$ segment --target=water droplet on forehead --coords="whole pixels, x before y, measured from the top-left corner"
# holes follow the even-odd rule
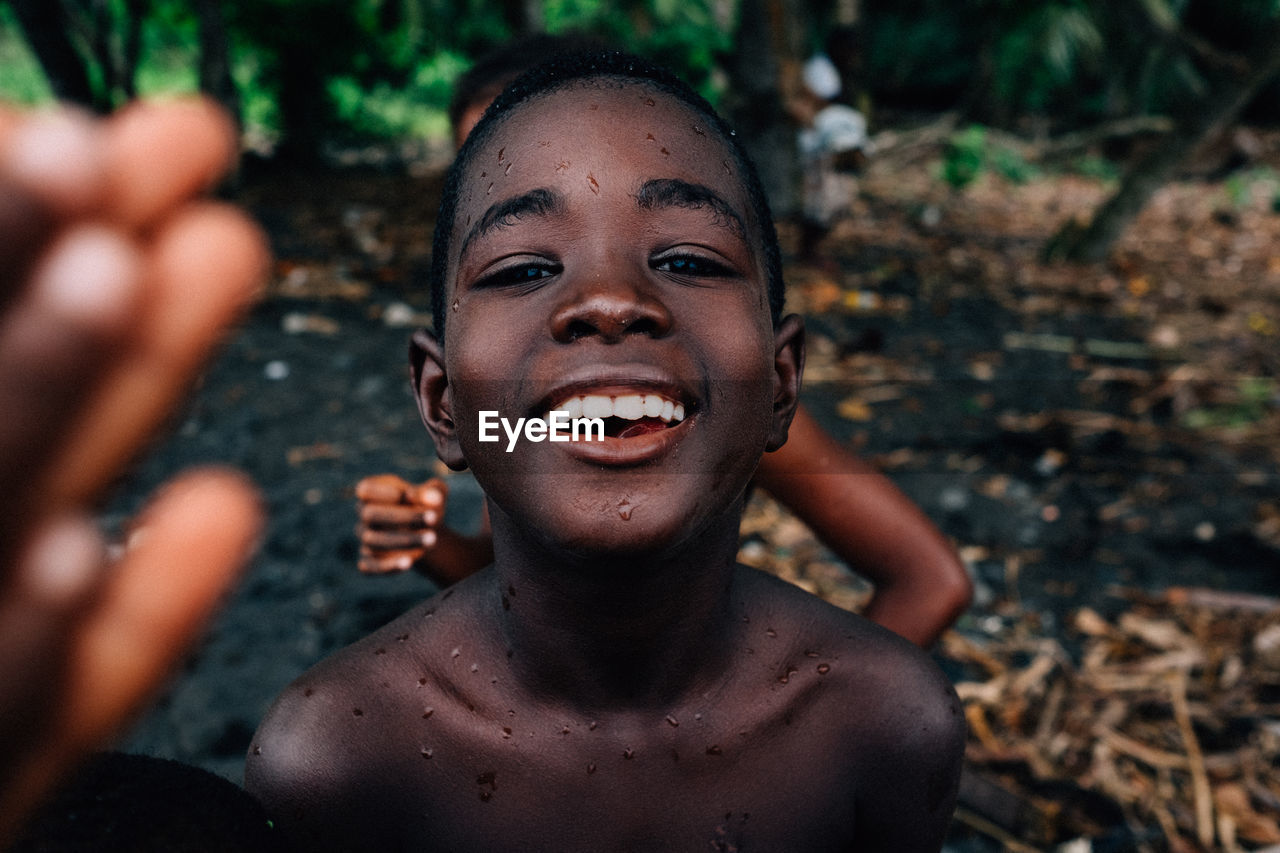
[[[504,175],[509,175],[512,167],[513,163],[509,162],[504,166]]]
[[[456,312],[459,308],[460,304],[460,300],[455,299],[451,305],[451,309]],[[433,614],[427,613],[428,617]]]
[[[826,663],[822,663],[816,667],[816,671],[820,674],[824,675],[828,673],[831,669],[830,665]]]
[[[490,195],[495,184],[491,182],[488,186],[486,190],[486,195]]]
[[[505,147],[501,147],[497,153],[497,158],[498,162],[502,162],[504,158]]]
[[[671,715],[666,715],[665,720],[670,726],[675,727],[679,727],[679,721],[675,717]]]
[[[655,106],[656,102],[654,98],[650,97],[645,99],[645,104],[650,107]]]

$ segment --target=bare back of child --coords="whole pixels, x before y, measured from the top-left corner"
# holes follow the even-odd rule
[[[632,57],[565,57],[524,77],[502,96],[463,147],[446,189],[432,262],[438,335],[415,334],[413,368],[420,409],[442,459],[454,469],[470,465],[486,492],[493,531],[494,563],[306,673],[282,695],[255,737],[246,768],[246,784],[304,849],[581,850],[938,850],[947,828],[957,780],[964,725],[952,690],[922,652],[883,629],[735,562],[744,492],[763,451],[780,447],[795,409],[803,363],[802,322],[780,316],[781,282],[775,237],[753,170],[712,110],[671,76]],[[522,441],[509,450],[479,440],[479,412],[538,418],[577,399],[627,404],[661,401],[663,413],[608,425],[600,441]]]

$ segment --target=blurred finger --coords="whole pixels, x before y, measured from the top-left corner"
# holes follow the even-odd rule
[[[8,523],[21,524],[23,516],[34,511],[29,495],[17,506],[6,506],[50,461],[60,439],[71,429],[71,421],[109,361],[109,352],[124,339],[131,311],[139,298],[142,262],[135,248],[112,231],[89,224],[72,230],[62,237],[33,270],[31,290],[0,321],[0,429],[0,499],[0,529]]]
[[[445,482],[438,478],[434,478],[424,483],[415,485],[409,493],[409,498],[412,503],[421,507],[439,510],[444,506],[448,492],[448,488]]]
[[[77,422],[65,452],[50,483],[52,500],[78,503],[95,495],[118,469],[141,446],[169,412],[208,355],[253,298],[265,270],[268,253],[260,231],[234,208],[210,203],[192,204],[157,233],[147,274],[147,311],[140,319],[129,350],[115,366]]]
[[[432,525],[438,522],[438,513],[431,511],[425,511],[415,506],[398,504],[366,503],[359,508],[360,521],[367,525],[385,528],[420,528]]]
[[[358,562],[358,567],[361,572],[369,574],[386,574],[406,571],[412,568],[420,552],[408,551],[377,555],[363,551]]]
[[[428,548],[435,545],[437,538],[437,532],[431,529],[419,530],[383,530],[373,529],[362,525],[357,530],[362,546],[374,551],[404,550]]]
[[[397,504],[404,503],[412,486],[408,482],[398,476],[391,474],[381,474],[365,477],[357,483],[355,491],[358,501],[382,504]]]
[[[0,136],[0,168],[15,185],[60,216],[74,217],[86,215],[101,203],[106,187],[106,161],[101,124],[85,111],[66,106],[27,115]]]
[[[12,780],[13,795],[2,812],[7,819],[27,808],[79,757],[100,745],[126,722],[156,688],[207,622],[211,612],[235,579],[257,539],[261,518],[255,490],[238,475],[213,471],[187,475],[164,490],[141,518],[139,531],[129,552],[104,580],[101,592],[68,637],[69,657],[56,717],[51,720],[47,738]],[[182,565],[175,564],[173,554],[184,554]]]
[[[234,126],[226,114],[206,98],[166,102],[136,102],[125,107],[110,119],[106,133],[107,186],[106,201],[108,215],[122,224],[138,227],[150,224],[184,199],[211,188],[233,163],[237,152],[237,140]]]

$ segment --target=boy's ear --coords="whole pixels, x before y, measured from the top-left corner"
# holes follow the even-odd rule
[[[794,313],[783,318],[775,332],[773,418],[772,431],[765,450],[772,452],[781,448],[786,441],[789,427],[799,404],[799,394],[803,371],[805,355],[803,319]]]
[[[438,457],[452,470],[459,471],[467,467],[458,441],[456,425],[452,416],[452,395],[445,368],[444,353],[440,343],[430,331],[419,329],[411,337],[409,352],[413,389],[420,415],[435,445]]]

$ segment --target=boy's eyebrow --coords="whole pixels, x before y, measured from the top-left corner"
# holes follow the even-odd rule
[[[652,179],[645,182],[635,195],[637,204],[641,209],[650,210],[655,208],[676,207],[699,209],[708,208],[715,213],[716,224],[728,227],[735,231],[739,237],[746,239],[747,231],[744,219],[731,204],[707,186],[675,179]]]
[[[512,224],[511,220],[517,219],[526,214],[543,215],[558,213],[564,210],[564,201],[562,196],[553,190],[545,188],[537,188],[522,194],[497,202],[488,208],[469,230],[461,244],[459,256],[465,253],[469,243],[496,228]]]

